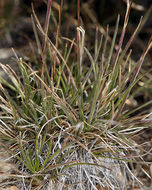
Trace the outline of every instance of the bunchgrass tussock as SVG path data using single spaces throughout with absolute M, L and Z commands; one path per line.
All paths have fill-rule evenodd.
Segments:
M 15 178 L 20 179 L 18 182 L 19 187 L 30 189 L 67 189 L 84 190 L 101 189 L 106 187 L 113 189 L 118 188 L 123 189 L 131 184 L 135 181 L 142 185 L 129 168 L 128 163 L 145 163 L 138 151 L 138 145 L 133 141 L 132 137 L 145 128 L 151 126 L 151 121 L 147 119 L 147 114 L 132 115 L 138 110 L 152 103 L 151 101 L 133 110 L 126 110 L 126 101 L 139 91 L 136 87 L 136 92 L 132 92 L 133 87 L 142 79 L 144 75 L 139 73 L 145 57 L 152 45 L 152 37 L 149 41 L 138 62 L 134 62 L 131 58 L 132 51 L 130 47 L 138 31 L 142 24 L 142 19 L 126 45 L 123 44 L 130 13 L 132 2 L 128 3 L 123 27 L 118 45 L 116 43 L 120 17 L 118 16 L 113 37 L 111 42 L 109 42 L 109 26 L 104 37 L 97 29 L 95 35 L 94 52 L 89 51 L 89 47 L 87 48 L 85 42 L 86 32 L 80 24 L 80 20 L 76 31 L 76 39 L 70 39 L 62 37 L 60 33 L 61 24 L 62 2 L 59 6 L 59 22 L 57 29 L 56 43 L 54 44 L 49 37 L 49 23 L 52 1 L 48 0 L 48 6 L 45 25 L 43 29 L 33 9 L 32 24 L 38 48 L 39 64 L 34 67 L 20 58 L 16 58 L 20 69 L 20 77 L 9 66 L 1 64 L 1 66 L 12 82 L 8 82 L 0 78 L 1 91 L 0 102 L 0 130 L 1 142 L 9 151 L 11 158 L 13 157 L 18 169 L 14 173 Z

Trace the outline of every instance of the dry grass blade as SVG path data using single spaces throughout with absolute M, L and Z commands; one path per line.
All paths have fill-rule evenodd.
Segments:
M 127 8 L 126 12 L 125 19 L 123 27 L 120 38 L 118 47 L 113 63 L 113 69 L 114 71 L 118 60 L 121 49 L 125 34 L 127 25 L 128 24 L 129 16 L 129 15 L 131 8 L 133 0 L 131 0 L 130 4 L 127 4 Z
M 151 36 L 147 46 L 140 58 L 139 62 L 133 77 L 131 81 L 131 83 L 135 81 L 139 72 L 142 65 L 145 57 L 152 46 L 152 36 Z
M 58 94 L 55 95 L 53 91 L 52 93 L 52 91 L 42 79 L 36 74 L 35 75 L 41 82 L 46 89 L 53 97 L 61 106 L 61 107 L 65 108 L 63 109 L 67 111 L 66 112 L 69 116 L 70 114 L 70 118 L 71 116 L 74 122 L 77 122 L 77 120 L 74 114 L 74 109 L 73 111 L 71 107 L 70 109 L 66 106 L 68 106 L 66 102 L 65 102 L 56 95 Z M 70 111 L 71 109 L 73 112 L 73 113 Z

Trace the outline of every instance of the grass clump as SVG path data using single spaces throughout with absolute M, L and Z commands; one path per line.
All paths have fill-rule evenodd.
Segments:
M 136 179 L 141 186 L 141 184 L 128 167 L 128 163 L 144 163 L 141 156 L 138 153 L 138 146 L 133 140 L 134 135 L 143 129 L 151 125 L 147 115 L 137 115 L 131 116 L 135 110 L 130 112 L 125 109 L 126 102 L 132 95 L 132 88 L 142 79 L 143 75 L 138 75 L 146 55 L 152 44 L 151 38 L 145 50 L 136 64 L 130 57 L 132 52 L 129 48 L 140 26 L 140 22 L 137 28 L 124 48 L 122 47 L 132 2 L 128 4 L 125 19 L 118 46 L 116 48 L 116 41 L 119 24 L 119 15 L 116 23 L 115 30 L 112 42 L 108 42 L 108 27 L 105 39 L 97 30 L 95 37 L 94 51 L 93 54 L 85 47 L 85 30 L 80 26 L 77 27 L 77 38 L 72 40 L 60 37 L 60 22 L 59 22 L 55 45 L 48 36 L 49 21 L 52 1 L 48 1 L 48 8 L 44 30 L 41 26 L 34 12 L 34 17 L 32 17 L 33 26 L 39 52 L 39 61 L 42 65 L 34 69 L 22 59 L 17 58 L 21 76 L 17 76 L 15 72 L 8 66 L 0 65 L 12 81 L 11 84 L 1 78 L 1 104 L 0 121 L 1 139 L 2 143 L 14 159 L 18 169 L 14 171 L 13 176 L 18 179 L 18 186 L 22 188 L 35 189 L 101 189 L 105 187 L 113 189 L 117 188 L 124 189 Z M 42 34 L 42 47 L 39 38 L 38 31 Z M 61 20 L 61 6 L 59 9 L 59 20 Z M 152 103 L 150 100 L 145 106 Z M 7 85 L 9 89 L 5 90 Z

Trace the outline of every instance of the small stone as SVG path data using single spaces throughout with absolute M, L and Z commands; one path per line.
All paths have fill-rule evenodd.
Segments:
M 11 190 L 20 190 L 15 186 L 11 186 L 10 189 Z

